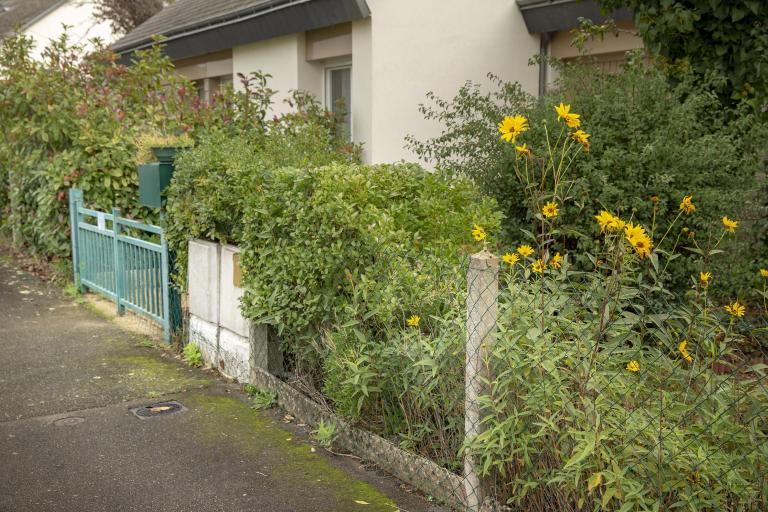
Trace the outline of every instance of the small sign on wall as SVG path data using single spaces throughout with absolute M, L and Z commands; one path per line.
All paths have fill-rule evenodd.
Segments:
M 97 215 L 97 229 L 100 231 L 106 231 L 106 225 L 105 214 L 102 212 L 98 212 Z
M 238 288 L 242 287 L 242 272 L 240 264 L 240 254 L 235 252 L 232 256 L 233 268 L 233 285 Z

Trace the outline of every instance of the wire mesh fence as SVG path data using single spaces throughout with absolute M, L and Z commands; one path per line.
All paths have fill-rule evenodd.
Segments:
M 394 269 L 404 263 L 412 280 L 399 273 L 357 289 L 376 308 L 357 311 L 352 320 L 323 332 L 305 353 L 292 352 L 285 357 L 283 377 L 344 418 L 383 437 L 408 454 L 414 476 L 410 482 L 459 510 L 765 510 L 768 506 L 766 467 L 768 424 L 765 353 L 765 327 L 713 304 L 700 283 L 683 297 L 640 279 L 637 270 L 617 272 L 614 266 L 596 258 L 592 270 L 574 269 L 568 257 L 507 255 L 502 259 L 483 251 L 453 265 L 406 261 L 387 255 Z M 402 457 L 396 452 L 380 452 L 380 465 L 388 467 L 386 458 Z M 377 295 L 401 298 L 396 302 L 378 302 Z M 403 296 L 401 287 L 415 287 L 416 292 Z M 326 354 L 320 364 L 312 355 Z

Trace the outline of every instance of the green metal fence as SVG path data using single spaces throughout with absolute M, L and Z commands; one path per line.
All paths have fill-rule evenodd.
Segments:
M 175 302 L 169 279 L 169 254 L 164 232 L 161 227 L 142 223 L 121 217 L 119 209 L 113 209 L 111 213 L 101 212 L 83 207 L 83 192 L 78 189 L 71 189 L 69 195 L 74 279 L 76 286 L 82 289 L 89 289 L 115 301 L 118 314 L 124 314 L 125 308 L 149 318 L 162 326 L 165 342 L 170 343 L 173 324 L 171 309 Z

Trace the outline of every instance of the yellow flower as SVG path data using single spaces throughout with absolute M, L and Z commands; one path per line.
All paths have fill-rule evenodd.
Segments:
M 413 327 L 418 327 L 421 319 L 419 315 L 413 315 L 406 319 L 408 326 Z
M 547 202 L 542 209 L 542 213 L 544 217 L 549 218 L 557 216 L 559 212 L 556 202 Z
M 646 233 L 642 226 L 629 223 L 624 226 L 625 236 L 641 259 L 649 256 L 653 244 L 651 239 Z
M 639 372 L 640 368 L 640 367 L 639 363 L 635 360 L 631 360 L 626 366 L 626 370 L 627 370 L 634 373 Z
M 558 115 L 558 120 L 560 119 L 564 119 L 569 115 L 571 106 L 569 105 L 565 105 L 561 102 L 559 106 L 555 106 L 555 110 Z
M 709 284 L 709 282 L 711 278 L 712 277 L 711 272 L 700 272 L 700 281 L 701 285 L 703 288 L 707 288 Z
M 506 253 L 502 258 L 504 262 L 510 265 L 513 265 L 518 262 L 519 258 L 520 257 L 516 254 L 510 253 Z
M 735 231 L 738 225 L 738 221 L 733 221 L 735 220 L 730 219 L 726 216 L 722 217 L 722 222 L 726 230 L 731 233 L 735 233 Z
M 558 268 L 558 270 L 561 266 L 562 261 L 562 257 L 558 251 L 552 258 L 550 261 L 550 265 L 554 268 Z
M 695 205 L 692 202 L 692 195 L 686 195 L 680 204 L 679 209 L 685 213 L 689 214 L 693 213 L 696 209 Z
M 534 251 L 532 247 L 528 245 L 522 245 L 517 248 L 517 252 L 524 257 L 527 257 L 531 255 Z
M 612 231 L 618 231 L 625 228 L 625 222 L 619 218 L 604 210 L 598 214 L 595 218 L 600 226 L 601 232 Z
M 472 237 L 477 241 L 481 241 L 485 239 L 487 235 L 486 234 L 485 230 L 480 226 L 476 224 L 474 224 L 472 232 Z
M 569 114 L 565 117 L 565 121 L 568 127 L 573 128 L 577 128 L 581 125 L 580 116 L 579 114 Z
M 572 138 L 578 142 L 586 146 L 589 144 L 587 139 L 591 136 L 591 135 L 587 133 L 582 130 L 578 130 L 571 134 Z
M 498 129 L 501 134 L 501 140 L 503 140 L 514 143 L 516 139 L 516 137 L 529 128 L 527 119 L 524 116 L 518 115 L 511 117 L 505 117 L 498 125 Z
M 660 200 L 659 196 L 658 195 L 654 195 L 650 197 L 651 202 L 655 204 L 658 204 Z
M 519 146 L 515 146 L 515 148 L 516 152 L 521 154 L 528 155 L 532 152 L 531 151 L 528 147 L 527 149 L 527 143 L 523 143 L 523 144 Z
M 541 273 L 546 269 L 546 265 L 543 261 L 542 259 L 537 259 L 532 266 L 532 271 L 536 273 Z
M 561 101 L 560 105 L 555 107 L 555 110 L 558 115 L 558 120 L 563 119 L 570 128 L 578 128 L 580 125 L 580 115 L 570 112 L 571 105 L 564 105 Z
M 737 317 L 743 317 L 746 311 L 745 306 L 741 304 L 737 301 L 736 301 L 723 307 L 731 315 Z
M 768 278 L 768 269 L 760 269 L 760 273 L 762 277 L 767 278 Z
M 687 348 L 688 340 L 684 340 L 679 344 L 678 348 L 680 352 L 683 357 L 688 363 L 692 363 L 693 362 L 693 358 L 688 351 Z

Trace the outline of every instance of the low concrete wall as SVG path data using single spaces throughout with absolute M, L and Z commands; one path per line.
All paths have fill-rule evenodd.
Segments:
M 242 382 L 247 382 L 251 356 L 249 337 L 249 324 L 240 312 L 240 300 L 244 290 L 234 284 L 234 255 L 240 251 L 237 247 L 199 240 L 191 240 L 189 244 L 188 269 L 188 279 L 190 322 L 190 341 L 198 345 L 206 363 L 216 368 L 224 375 Z
M 356 455 L 370 461 L 405 482 L 453 507 L 463 508 L 465 504 L 461 477 L 418 455 L 405 451 L 381 437 L 353 426 L 284 381 L 275 376 L 282 374 L 282 356 L 277 338 L 269 326 L 250 324 L 241 316 L 239 305 L 243 290 L 235 285 L 233 279 L 233 257 L 239 250 L 232 246 L 221 247 L 213 243 L 196 240 L 189 243 L 190 342 L 198 344 L 205 361 L 225 375 L 275 393 L 282 408 L 302 421 L 315 427 L 322 420 L 336 424 L 339 444 Z

